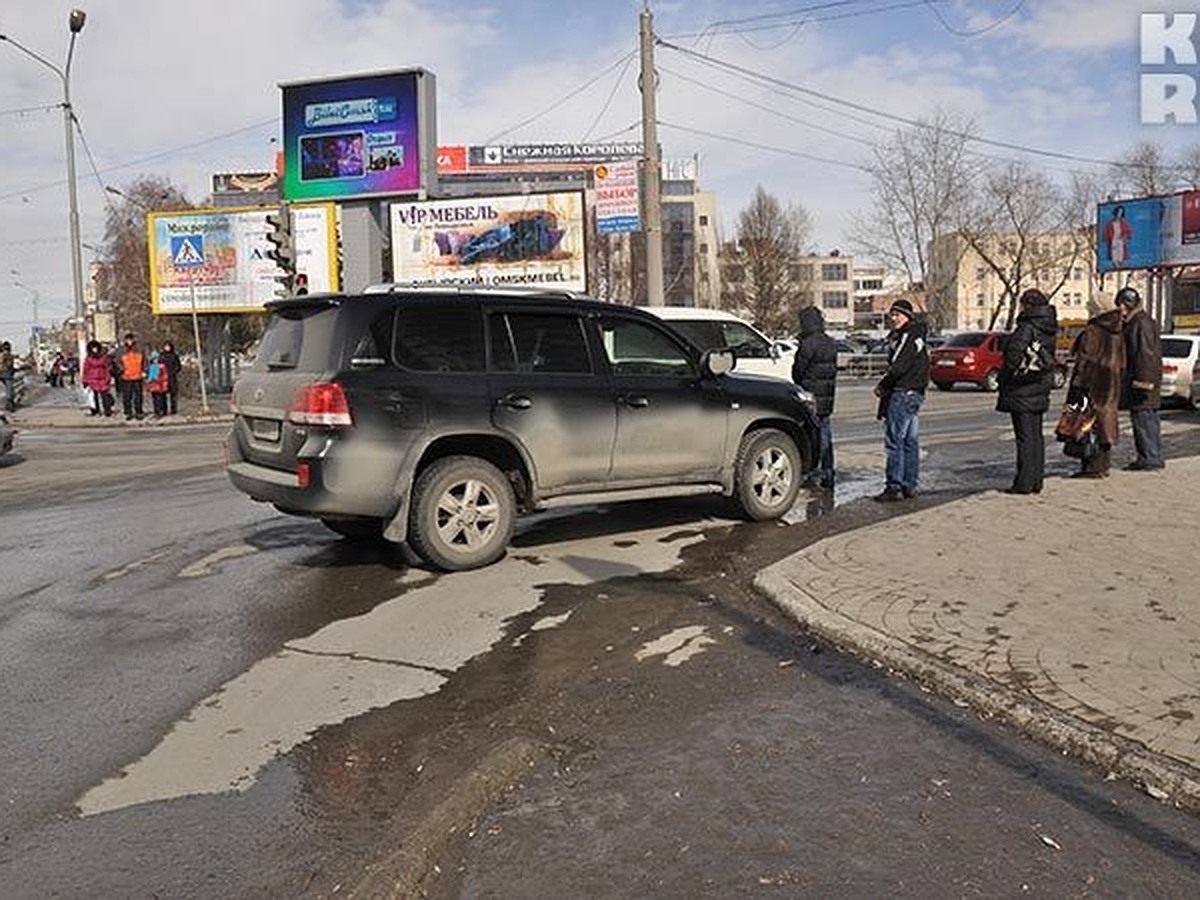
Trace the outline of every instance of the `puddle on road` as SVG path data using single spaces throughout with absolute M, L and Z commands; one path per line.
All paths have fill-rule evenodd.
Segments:
M 147 755 L 85 793 L 76 803 L 85 816 L 145 803 L 194 795 L 248 791 L 265 765 L 310 738 L 319 729 L 401 701 L 437 692 L 455 671 L 502 640 L 512 618 L 537 609 L 550 585 L 591 584 L 608 578 L 664 572 L 676 567 L 685 548 L 702 540 L 702 530 L 722 523 L 712 518 L 695 523 L 695 534 L 683 538 L 675 524 L 623 534 L 630 546 L 615 546 L 610 534 L 540 546 L 536 565 L 514 553 L 490 568 L 440 577 L 426 585 L 417 585 L 359 617 L 334 622 L 305 639 L 290 642 L 283 649 L 222 686 L 191 709 Z M 674 648 L 680 663 L 713 639 L 699 636 L 687 647 Z M 563 616 L 543 618 L 541 628 L 562 624 Z M 663 537 L 675 533 L 677 540 L 664 544 Z

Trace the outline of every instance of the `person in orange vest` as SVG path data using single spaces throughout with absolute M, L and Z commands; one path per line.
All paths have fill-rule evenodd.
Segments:
M 138 347 L 133 333 L 126 333 L 124 337 L 124 348 L 120 359 L 122 372 L 120 382 L 123 409 L 126 421 L 135 418 L 139 420 L 144 419 L 143 402 L 143 384 L 146 373 L 146 362 L 144 354 Z

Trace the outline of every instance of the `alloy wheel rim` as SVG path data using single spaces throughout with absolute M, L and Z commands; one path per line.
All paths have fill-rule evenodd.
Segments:
M 447 546 L 473 551 L 486 546 L 495 536 L 499 528 L 501 511 L 498 499 L 485 483 L 476 479 L 467 479 L 451 485 L 444 491 L 438 501 L 435 512 L 435 525 L 440 538 Z
M 776 506 L 785 501 L 794 479 L 791 462 L 787 454 L 778 448 L 769 448 L 759 455 L 756 460 L 751 485 L 754 492 L 759 501 L 768 506 Z

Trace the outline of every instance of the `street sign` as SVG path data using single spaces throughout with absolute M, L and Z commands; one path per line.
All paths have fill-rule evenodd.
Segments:
M 170 245 L 172 261 L 175 268 L 194 268 L 201 267 L 205 264 L 202 234 L 190 234 L 192 235 L 171 236 Z

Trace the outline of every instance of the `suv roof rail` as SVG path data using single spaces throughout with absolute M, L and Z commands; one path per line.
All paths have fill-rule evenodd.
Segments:
M 362 290 L 364 294 L 382 294 L 405 293 L 428 295 L 461 294 L 466 295 L 481 294 L 501 296 L 542 297 L 555 297 L 567 299 L 592 299 L 584 293 L 572 290 L 528 285 L 429 285 L 415 286 L 396 283 L 381 283 L 368 286 Z

